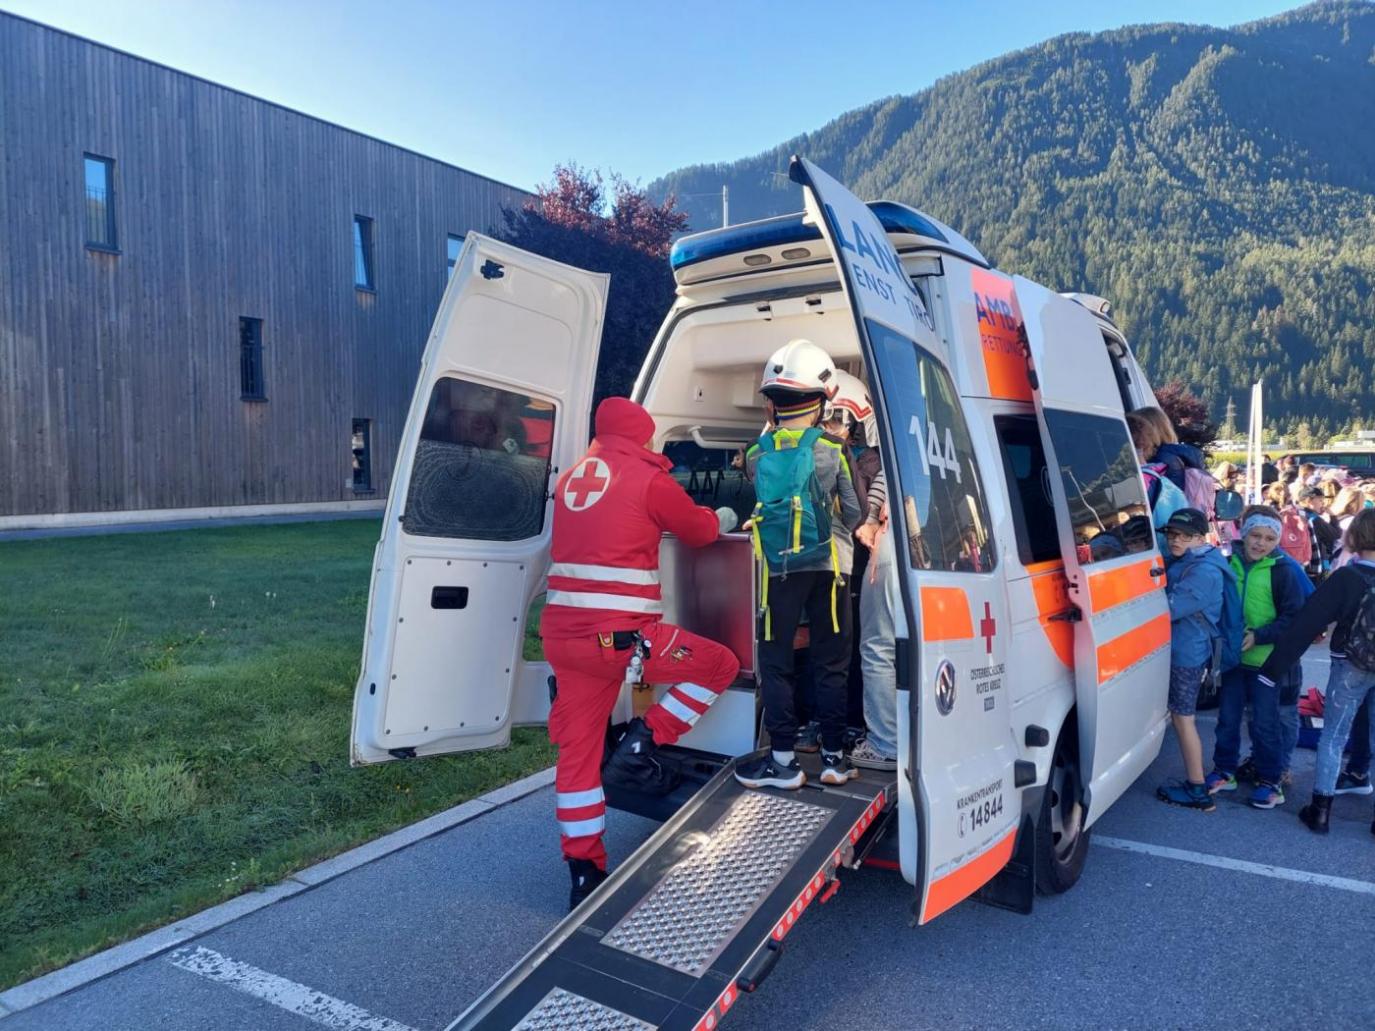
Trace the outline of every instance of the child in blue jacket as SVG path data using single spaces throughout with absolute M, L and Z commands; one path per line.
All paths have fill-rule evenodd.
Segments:
M 1218 549 L 1207 543 L 1208 521 L 1200 510 L 1183 507 L 1172 514 L 1162 529 L 1168 548 L 1166 588 L 1171 620 L 1171 663 L 1168 708 L 1185 763 L 1186 781 L 1160 786 L 1156 796 L 1168 803 L 1209 812 L 1216 807 L 1204 783 L 1202 744 L 1194 721 L 1199 691 L 1213 654 L 1215 640 L 1220 638 L 1224 591 L 1233 588 L 1234 576 Z

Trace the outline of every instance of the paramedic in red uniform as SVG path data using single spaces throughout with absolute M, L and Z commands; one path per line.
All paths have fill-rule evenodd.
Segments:
M 556 675 L 557 692 L 549 720 L 550 739 L 557 745 L 556 803 L 562 846 L 572 880 L 570 907 L 576 907 L 606 876 L 604 781 L 652 794 L 665 794 L 677 786 L 677 771 L 659 764 L 656 747 L 677 742 L 736 677 L 740 664 L 728 648 L 663 622 L 658 564 L 661 533 L 667 531 L 689 546 L 705 546 L 735 527 L 735 512 L 698 506 L 670 475 L 671 461 L 649 449 L 656 428 L 643 406 L 614 396 L 600 403 L 595 418 L 595 439 L 586 455 L 560 476 L 555 491 L 549 588 L 540 626 L 546 655 Z M 675 685 L 641 718 L 635 718 L 602 769 L 605 730 L 634 653 L 637 633 L 643 641 L 643 683 Z

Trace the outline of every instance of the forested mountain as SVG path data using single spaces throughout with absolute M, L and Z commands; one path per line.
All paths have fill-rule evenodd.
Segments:
M 719 224 L 719 203 L 700 195 L 729 184 L 733 222 L 801 209 L 800 194 L 783 176 L 791 153 L 805 154 L 866 198 L 900 200 L 927 211 L 968 235 L 994 263 L 1063 290 L 1084 290 L 1106 296 L 1157 383 L 1179 376 L 1205 397 L 1219 418 L 1230 395 L 1244 421 L 1250 382 L 1264 376 L 1268 422 L 1304 437 L 1375 421 L 1375 3 L 1345 0 L 1313 4 L 1280 16 L 1232 28 L 1164 24 L 1063 36 L 940 80 L 919 94 L 882 100 L 750 159 L 678 170 L 650 186 L 650 193 L 682 195 L 694 229 Z

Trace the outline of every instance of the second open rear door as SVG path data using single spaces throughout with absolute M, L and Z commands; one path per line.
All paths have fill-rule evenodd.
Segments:
M 890 540 L 906 620 L 898 628 L 899 822 L 903 874 L 917 887 L 916 917 L 925 923 L 979 889 L 1003 868 L 1014 849 L 1021 804 L 1014 780 L 1015 750 L 1003 673 L 1007 598 L 996 573 L 997 557 L 978 465 L 959 398 L 926 304 L 870 209 L 812 163 L 794 158 L 791 175 L 805 187 L 808 214 L 819 222 L 833 251 L 855 322 L 880 419 L 883 457 L 891 505 Z
M 1138 460 L 1121 410 L 1119 389 L 1101 331 L 1092 315 L 1082 306 L 1018 276 L 1014 285 L 1025 324 L 1034 372 L 1033 393 L 1056 507 L 1070 600 L 1074 606 L 1076 709 L 1087 809 L 1086 824 L 1094 822 L 1155 759 L 1163 739 L 1169 676 L 1170 617 L 1165 592 L 1164 564 L 1157 545 Z

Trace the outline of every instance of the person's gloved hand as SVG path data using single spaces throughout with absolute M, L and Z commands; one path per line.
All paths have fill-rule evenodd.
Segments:
M 720 534 L 726 534 L 732 532 L 738 524 L 738 517 L 734 510 L 728 507 L 723 506 L 716 509 L 715 513 L 718 519 L 720 526 Z

